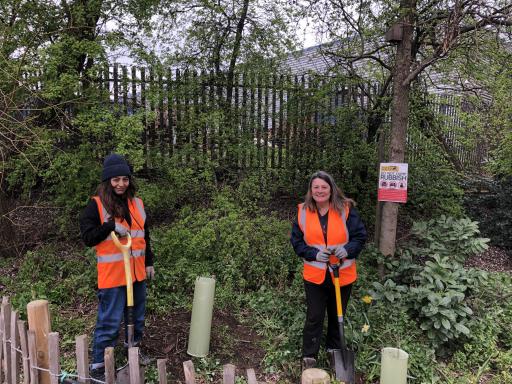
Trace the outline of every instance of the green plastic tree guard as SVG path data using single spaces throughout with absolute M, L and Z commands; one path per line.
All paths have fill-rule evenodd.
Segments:
M 380 384 L 407 384 L 407 379 L 408 353 L 400 349 L 396 348 L 387 347 L 382 349 L 381 360 L 381 371 Z
M 192 356 L 197 357 L 205 357 L 209 352 L 210 337 L 214 298 L 215 284 L 215 279 L 206 277 L 197 277 L 195 284 L 194 295 L 192 312 L 190 329 L 187 353 Z

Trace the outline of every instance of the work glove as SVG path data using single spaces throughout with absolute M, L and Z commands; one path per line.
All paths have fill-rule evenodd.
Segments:
M 148 266 L 145 268 L 146 272 L 146 277 L 148 280 L 152 280 L 154 279 L 155 271 L 153 266 Z
M 331 252 L 327 249 L 323 249 L 318 252 L 316 256 L 316 261 L 327 263 L 331 254 Z
M 340 260 L 346 258 L 347 256 L 348 255 L 346 250 L 345 247 L 340 245 L 340 246 L 333 247 L 331 250 L 334 255 Z
M 118 223 L 116 223 L 115 226 L 115 231 L 120 237 L 124 237 L 127 235 L 128 231 L 128 229 L 120 224 Z

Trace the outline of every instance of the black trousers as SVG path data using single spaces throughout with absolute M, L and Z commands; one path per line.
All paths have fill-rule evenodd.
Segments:
M 303 357 L 310 357 L 317 358 L 320 346 L 324 320 L 326 309 L 328 317 L 328 325 L 326 339 L 326 349 L 337 349 L 341 348 L 336 305 L 335 292 L 335 288 L 329 273 L 326 270 L 326 276 L 322 284 L 316 284 L 304 281 L 307 308 L 306 319 L 303 334 Z M 343 313 L 344 317 L 352 288 L 352 284 L 341 287 L 341 294 Z

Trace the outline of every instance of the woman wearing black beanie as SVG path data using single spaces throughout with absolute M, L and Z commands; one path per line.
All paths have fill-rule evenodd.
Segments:
M 126 304 L 126 281 L 122 255 L 113 242 L 110 232 L 115 231 L 121 238 L 130 233 L 132 242 L 130 259 L 133 285 L 134 305 L 134 343 L 139 344 L 143 334 L 146 295 L 146 279 L 154 278 L 153 255 L 151 250 L 145 210 L 142 200 L 136 196 L 136 189 L 129 166 L 122 155 L 112 154 L 105 158 L 100 182 L 95 193 L 80 217 L 80 228 L 82 239 L 87 246 L 95 247 L 97 259 L 98 285 L 98 314 L 93 342 L 91 377 L 98 380 L 104 380 L 104 348 L 116 346 L 120 326 L 124 316 Z

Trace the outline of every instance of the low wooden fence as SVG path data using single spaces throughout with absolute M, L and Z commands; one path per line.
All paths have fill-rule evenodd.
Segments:
M 0 359 L 1 363 L 0 376 L 0 383 L 11 384 L 52 384 L 65 383 L 69 384 L 80 383 L 101 383 L 112 384 L 116 383 L 116 371 L 114 355 L 114 348 L 106 348 L 105 353 L 105 382 L 90 377 L 89 370 L 88 345 L 88 335 L 81 335 L 76 337 L 76 364 L 77 370 L 74 374 L 61 371 L 60 363 L 59 333 L 50 331 L 50 318 L 47 300 L 38 300 L 27 304 L 27 312 L 28 322 L 19 319 L 19 312 L 12 309 L 11 304 L 8 297 L 4 296 L 1 304 L 0 321 Z M 144 375 L 144 370 L 139 361 L 139 347 L 131 347 L 128 352 L 128 362 L 126 366 L 129 373 L 125 378 L 124 383 L 139 384 L 145 382 Z M 183 363 L 185 384 L 195 384 L 197 380 L 193 362 L 190 360 Z M 234 384 L 236 379 L 235 375 L 236 367 L 230 363 L 223 366 L 223 384 Z M 167 359 L 157 359 L 156 363 L 157 367 L 159 384 L 165 384 L 169 381 L 166 368 Z M 254 369 L 247 369 L 247 376 L 246 380 L 248 384 L 257 384 L 256 375 Z

